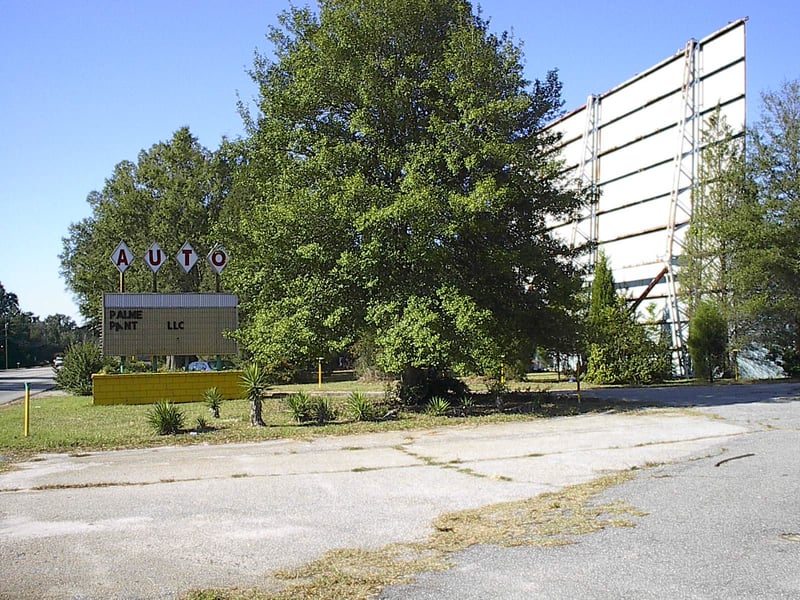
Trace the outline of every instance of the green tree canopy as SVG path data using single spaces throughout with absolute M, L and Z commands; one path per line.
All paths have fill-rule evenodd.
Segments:
M 681 293 L 691 316 L 697 304 L 704 299 L 714 299 L 726 315 L 732 316 L 734 312 L 731 275 L 734 265 L 735 236 L 738 225 L 734 217 L 741 209 L 750 190 L 747 185 L 743 135 L 735 135 L 718 108 L 711 116 L 701 134 L 703 148 L 701 152 L 698 170 L 698 185 L 693 194 L 692 217 L 684 244 L 680 274 Z
M 227 280 L 243 299 L 246 317 L 241 334 L 245 347 L 264 364 L 294 363 L 356 347 L 373 349 L 375 362 L 389 372 L 453 366 L 482 373 L 494 368 L 499 354 L 528 357 L 549 332 L 545 324 L 579 287 L 570 250 L 548 233 L 547 218 L 572 214 L 581 200 L 558 187 L 559 165 L 553 154 L 554 136 L 541 130 L 560 111 L 560 84 L 554 71 L 532 85 L 523 78 L 520 49 L 505 35 L 495 36 L 467 2 L 456 0 L 322 0 L 317 13 L 295 7 L 284 13 L 270 37 L 276 48 L 275 61 L 258 56 L 252 74 L 260 86 L 259 114 L 250 119 L 252 129 L 233 191 L 219 227 L 232 253 Z
M 187 276 L 172 258 L 187 239 L 202 257 L 217 242 L 211 237 L 210 230 L 218 215 L 229 185 L 229 171 L 224 152 L 212 153 L 201 146 L 186 126 L 175 132 L 171 140 L 156 144 L 148 150 L 140 152 L 137 162 L 124 161 L 119 163 L 101 191 L 90 193 L 87 200 L 92 210 L 91 216 L 71 225 L 61 253 L 61 273 L 77 299 L 81 313 L 90 320 L 99 320 L 102 308 L 102 293 L 119 291 L 119 275 L 109 257 L 120 241 L 125 241 L 136 257 L 133 264 L 125 273 L 127 291 L 147 292 L 152 290 L 152 273 L 142 258 L 153 242 L 157 242 L 169 258 L 158 272 L 158 290 L 164 292 L 213 290 L 213 273 L 197 265 Z
M 2 283 L 0 281 L 0 318 L 5 322 L 15 315 L 20 311 L 18 298 L 17 295 L 6 290 Z
M 773 350 L 789 373 L 800 373 L 800 81 L 787 82 L 776 92 L 763 93 L 763 108 L 760 120 L 751 128 L 747 156 L 748 193 L 738 209 L 727 219 L 731 226 L 730 239 L 732 250 L 731 290 L 734 297 L 741 330 L 736 343 L 754 341 Z

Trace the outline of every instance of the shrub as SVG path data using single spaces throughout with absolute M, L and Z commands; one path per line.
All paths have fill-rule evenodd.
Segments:
M 352 419 L 356 421 L 368 421 L 375 420 L 377 415 L 376 407 L 364 393 L 358 392 L 352 392 L 347 399 L 347 404 L 348 412 Z
M 180 432 L 184 423 L 184 414 L 176 405 L 166 400 L 161 400 L 153 405 L 147 414 L 148 421 L 154 430 L 158 435 L 163 435 L 176 434 Z
M 210 428 L 204 416 L 201 415 L 196 417 L 195 431 L 201 433 L 209 430 Z
M 434 397 L 459 398 L 469 393 L 469 388 L 463 381 L 448 372 L 433 368 L 409 368 L 402 375 L 399 390 L 399 396 L 402 403 L 409 406 L 420 405 Z
M 426 410 L 426 413 L 432 416 L 446 416 L 450 413 L 451 405 L 447 399 L 440 396 L 433 396 L 428 402 Z
M 309 421 L 311 418 L 312 407 L 310 398 L 305 392 L 298 392 L 290 395 L 286 398 L 287 404 L 294 420 L 300 423 Z
M 92 395 L 92 375 L 101 371 L 105 363 L 98 343 L 91 341 L 84 342 L 76 343 L 69 346 L 65 353 L 63 366 L 58 370 L 55 378 L 58 386 L 62 389 L 78 395 Z
M 460 407 L 464 416 L 468 416 L 474 411 L 475 407 L 475 401 L 473 397 L 469 395 L 464 395 L 460 400 Z
M 315 397 L 311 404 L 311 417 L 320 425 L 335 420 L 336 416 L 336 411 L 327 397 Z
M 220 390 L 216 387 L 212 387 L 204 392 L 203 399 L 207 407 L 211 410 L 213 417 L 217 419 L 220 418 L 220 408 L 224 399 Z
M 725 363 L 726 350 L 728 339 L 728 328 L 726 320 L 717 304 L 709 301 L 704 301 L 699 303 L 689 325 L 689 334 L 687 342 L 696 374 L 713 382 L 715 371 L 723 372 Z

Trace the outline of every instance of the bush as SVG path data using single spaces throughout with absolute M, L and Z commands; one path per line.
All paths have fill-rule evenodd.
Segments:
M 55 379 L 59 388 L 78 395 L 92 395 L 92 375 L 101 371 L 106 362 L 103 358 L 99 344 L 92 341 L 85 342 L 75 343 L 69 346 L 64 356 L 64 364 L 57 372 Z
M 347 399 L 347 404 L 348 412 L 352 419 L 356 421 L 371 421 L 376 419 L 377 415 L 376 407 L 364 393 L 358 392 L 352 392 Z
M 204 392 L 203 399 L 206 405 L 211 411 L 214 418 L 220 418 L 220 408 L 224 399 L 222 394 L 217 387 L 212 387 Z
M 439 397 L 455 399 L 463 397 L 469 393 L 469 388 L 464 382 L 451 374 L 434 368 L 427 369 L 406 369 L 401 380 L 399 392 L 400 400 L 406 405 L 411 406 L 420 405 L 435 397 Z
M 312 409 L 310 396 L 303 392 L 298 392 L 290 395 L 286 398 L 287 404 L 294 420 L 301 423 L 311 420 L 311 415 Z
M 426 413 L 432 416 L 445 416 L 449 415 L 451 408 L 450 402 L 445 398 L 438 396 L 431 397 L 427 405 Z
M 162 400 L 154 404 L 147 414 L 148 421 L 157 435 L 167 435 L 179 433 L 183 427 L 184 421 L 184 414 L 176 405 L 166 400 Z
M 687 342 L 696 374 L 712 382 L 716 371 L 722 372 L 724 370 L 728 337 L 728 328 L 726 320 L 717 304 L 709 301 L 704 301 L 699 303 L 689 324 L 689 334 Z
M 336 411 L 327 397 L 315 397 L 311 404 L 311 415 L 318 425 L 322 425 L 328 422 L 335 420 L 336 416 Z

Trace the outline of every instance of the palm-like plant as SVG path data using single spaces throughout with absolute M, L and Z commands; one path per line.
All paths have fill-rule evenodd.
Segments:
M 244 393 L 246 399 L 250 400 L 250 417 L 251 425 L 263 427 L 265 426 L 262 416 L 262 394 L 266 384 L 265 372 L 255 363 L 251 363 L 246 366 L 243 371 L 240 380 Z
M 220 408 L 223 401 L 224 400 L 222 392 L 216 387 L 212 387 L 205 391 L 203 397 L 206 404 L 211 411 L 214 418 L 220 418 Z

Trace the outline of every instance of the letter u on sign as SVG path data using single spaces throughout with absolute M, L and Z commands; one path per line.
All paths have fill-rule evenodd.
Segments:
M 165 259 L 165 256 L 161 248 L 158 243 L 153 243 L 145 254 L 145 261 L 153 272 L 156 273 L 164 263 Z

